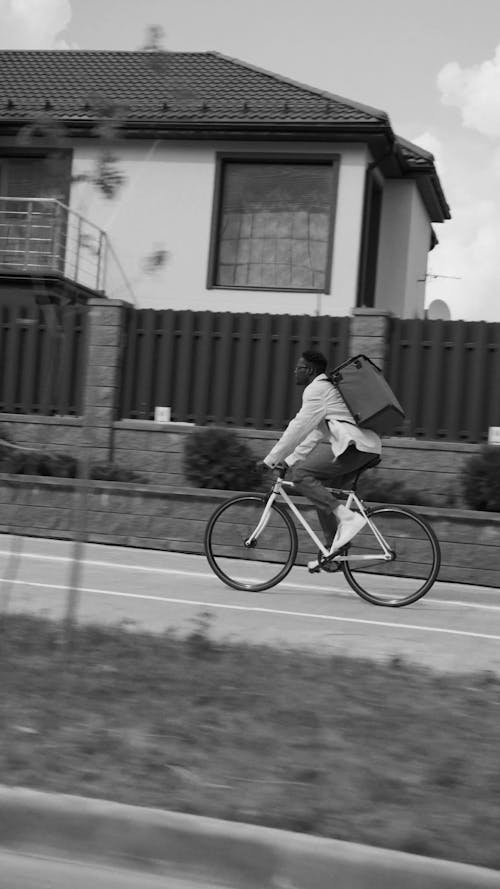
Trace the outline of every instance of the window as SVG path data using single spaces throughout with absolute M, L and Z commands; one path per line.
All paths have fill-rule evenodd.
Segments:
M 27 156 L 16 154 L 0 157 L 0 271 L 62 271 L 64 264 L 66 218 L 64 209 L 50 199 L 55 198 L 67 204 L 70 181 L 71 153 L 60 152 L 52 156 L 31 155 Z
M 220 157 L 216 187 L 216 210 L 209 276 L 209 286 L 230 288 L 296 290 L 327 292 L 329 285 L 333 223 L 338 161 L 331 156 L 327 159 L 273 160 L 238 160 Z
M 357 305 L 361 307 L 373 307 L 375 303 L 375 291 L 380 229 L 383 194 L 382 182 L 376 175 L 373 169 L 367 175 L 365 193 L 363 235 L 360 258 Z

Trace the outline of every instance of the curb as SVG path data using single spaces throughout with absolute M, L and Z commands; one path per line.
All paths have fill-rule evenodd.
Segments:
M 351 843 L 245 824 L 76 796 L 48 793 L 22 788 L 0 786 L 0 845 L 17 851 L 54 852 L 61 856 L 104 862 L 204 880 L 241 889 L 353 889 L 500 889 L 500 872 L 478 867 Z

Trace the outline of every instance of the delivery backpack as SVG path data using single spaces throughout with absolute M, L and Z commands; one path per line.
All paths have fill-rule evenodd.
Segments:
M 380 369 L 365 355 L 357 355 L 341 364 L 328 374 L 329 379 L 338 390 L 350 411 L 357 425 L 363 428 L 375 431 L 380 435 L 389 434 L 399 425 L 405 417 L 405 412 L 384 377 Z

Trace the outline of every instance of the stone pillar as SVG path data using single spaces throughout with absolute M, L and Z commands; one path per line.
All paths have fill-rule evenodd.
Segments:
M 358 308 L 353 311 L 350 329 L 350 340 L 349 351 L 350 355 L 364 354 L 375 362 L 381 370 L 385 371 L 389 344 L 389 336 L 392 313 L 373 308 Z
M 121 361 L 127 304 L 119 300 L 111 300 L 97 297 L 89 299 L 87 306 L 87 330 L 86 369 L 83 399 L 83 422 L 82 433 L 88 459 L 93 462 L 109 462 L 112 458 L 112 447 L 113 425 L 116 419 L 121 380 Z

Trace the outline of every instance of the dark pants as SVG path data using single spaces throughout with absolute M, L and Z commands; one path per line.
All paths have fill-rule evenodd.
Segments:
M 323 485 L 328 484 L 337 488 L 348 488 L 352 481 L 356 471 L 373 459 L 374 454 L 358 451 L 354 445 L 349 446 L 345 452 L 338 457 L 334 458 L 330 445 L 326 442 L 320 442 L 315 448 L 305 459 L 294 464 L 289 471 L 288 478 L 294 482 L 296 491 L 307 498 L 316 506 L 319 520 L 325 538 L 326 546 L 330 546 L 336 532 L 338 523 L 333 511 L 339 504 L 339 500 Z

